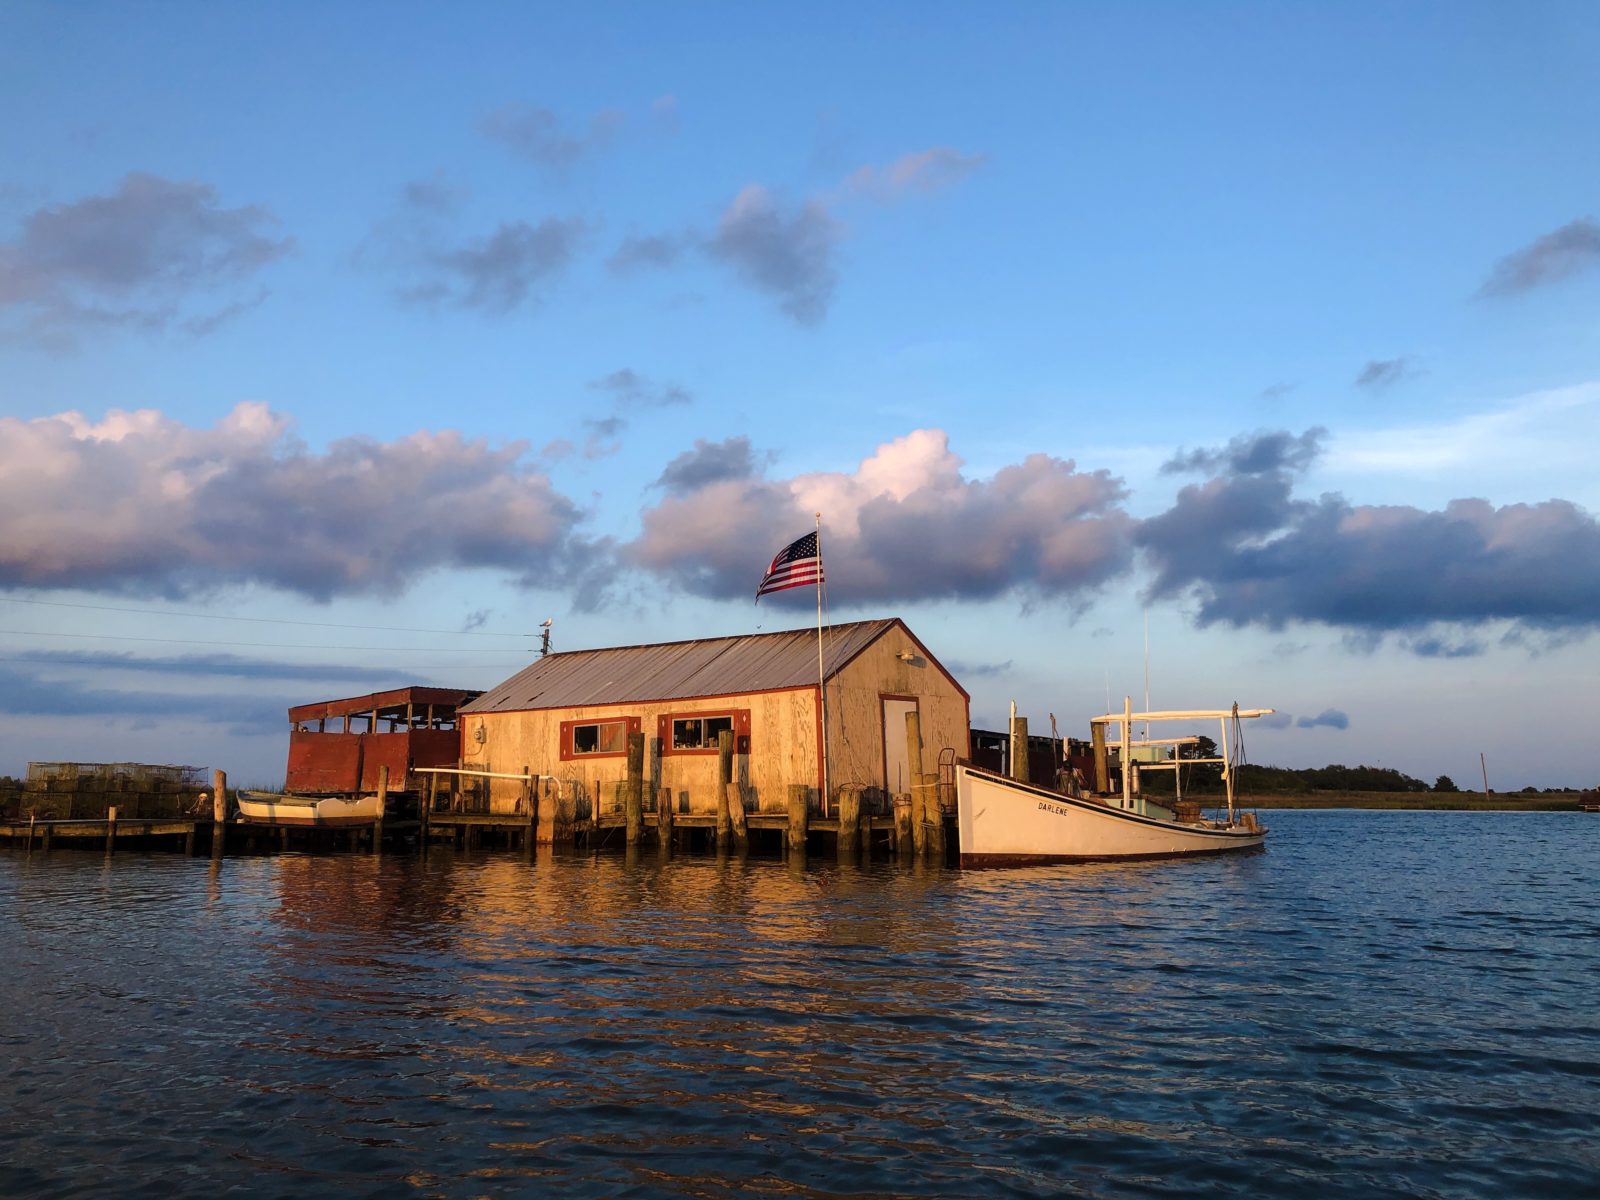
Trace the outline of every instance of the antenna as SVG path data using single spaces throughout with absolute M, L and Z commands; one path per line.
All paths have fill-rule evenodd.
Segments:
M 547 656 L 551 650 L 551 634 L 553 623 L 553 618 L 548 618 L 540 624 L 541 634 L 541 640 L 540 657 Z

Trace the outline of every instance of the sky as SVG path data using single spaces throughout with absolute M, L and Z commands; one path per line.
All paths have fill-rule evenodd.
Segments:
M 821 518 L 828 620 L 901 616 L 971 693 L 974 725 L 1001 729 L 1013 699 L 1034 728 L 1086 737 L 1088 718 L 1129 695 L 1156 708 L 1274 707 L 1245 733 L 1249 761 L 1295 767 L 1364 763 L 1477 786 L 1481 754 L 1496 790 L 1600 783 L 1600 153 L 1600 9 L 1592 4 L 384 5 L 12 3 L 0 7 L 0 731 L 0 774 L 39 760 L 175 762 L 224 769 L 246 785 L 281 782 L 290 705 L 414 683 L 489 688 L 527 664 L 548 617 L 558 651 L 794 628 L 816 619 L 812 594 L 752 598 L 767 561 Z

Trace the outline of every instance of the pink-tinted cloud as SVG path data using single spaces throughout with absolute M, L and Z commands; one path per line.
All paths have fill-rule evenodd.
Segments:
M 397 593 L 436 567 L 495 568 L 524 578 L 585 556 L 575 534 L 579 509 L 524 461 L 522 443 L 495 446 L 451 432 L 420 432 L 389 442 L 353 437 L 312 452 L 293 438 L 289 418 L 260 404 L 246 402 L 211 428 L 193 428 L 153 410 L 113 411 L 96 423 L 74 412 L 34 420 L 0 419 L 0 587 L 78 587 L 120 592 L 177 595 L 254 582 L 323 600 L 339 594 Z
M 643 515 L 642 536 L 622 549 L 624 559 L 698 595 L 729 598 L 752 596 L 762 562 L 777 548 L 812 526 L 815 512 L 823 513 L 823 544 L 830 589 L 837 602 L 856 603 L 911 599 L 984 598 L 1012 592 L 1078 600 L 1128 566 L 1132 521 L 1120 506 L 1123 486 L 1105 472 L 1080 472 L 1071 461 L 1036 453 L 986 479 L 968 479 L 944 432 L 926 428 L 881 446 L 851 472 L 825 472 L 772 480 L 757 474 L 754 459 L 741 454 L 739 475 L 712 473 L 703 485 L 679 487 Z

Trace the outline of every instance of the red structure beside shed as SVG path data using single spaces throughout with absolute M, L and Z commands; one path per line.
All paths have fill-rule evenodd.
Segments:
M 351 794 L 376 791 L 382 766 L 388 766 L 391 791 L 419 790 L 423 782 L 412 774 L 419 768 L 454 765 L 461 757 L 457 709 L 481 695 L 478 691 L 429 687 L 408 687 L 344 699 L 295 706 L 288 710 L 291 729 L 285 788 L 286 793 Z

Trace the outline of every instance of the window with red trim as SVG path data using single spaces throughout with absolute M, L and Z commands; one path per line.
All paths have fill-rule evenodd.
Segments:
M 750 714 L 748 709 L 672 714 L 658 717 L 658 735 L 663 755 L 684 754 L 714 754 L 718 752 L 720 732 L 730 729 L 735 735 L 735 750 L 739 753 L 749 753 Z
M 634 716 L 601 720 L 575 720 L 561 722 L 560 756 L 562 760 L 626 756 L 628 735 L 640 730 L 640 720 Z

